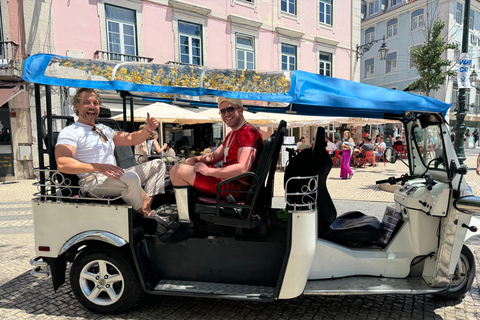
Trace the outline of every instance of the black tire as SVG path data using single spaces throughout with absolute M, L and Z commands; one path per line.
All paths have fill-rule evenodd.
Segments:
M 89 310 L 98 313 L 109 313 L 114 314 L 123 312 L 130 308 L 137 300 L 141 292 L 141 288 L 133 263 L 125 255 L 118 251 L 106 252 L 108 251 L 90 250 L 78 255 L 73 263 L 70 274 L 70 281 L 73 293 L 82 306 Z
M 476 269 L 474 255 L 467 246 L 463 245 L 460 257 L 460 262 L 461 260 L 463 270 L 463 274 L 459 274 L 458 264 L 454 273 L 451 286 L 447 292 L 440 294 L 436 294 L 435 297 L 445 300 L 450 300 L 463 299 L 466 293 L 470 290 L 475 274 Z

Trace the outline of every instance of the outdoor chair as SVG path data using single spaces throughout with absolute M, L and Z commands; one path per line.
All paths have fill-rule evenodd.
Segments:
M 341 150 L 336 150 L 335 153 L 333 161 L 333 168 L 336 165 L 341 166 L 341 156 L 340 154 Z
M 382 151 L 382 154 L 380 156 L 376 155 L 375 159 L 376 163 L 379 163 L 382 159 L 384 163 L 384 166 L 386 166 L 385 155 L 384 156 L 384 151 Z
M 364 167 L 366 168 L 367 161 L 371 161 L 370 162 L 373 168 L 374 167 L 376 162 L 376 151 L 364 151 L 362 152 L 363 156 Z

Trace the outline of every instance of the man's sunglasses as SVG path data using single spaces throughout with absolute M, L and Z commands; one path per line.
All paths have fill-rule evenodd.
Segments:
M 95 126 L 93 128 L 92 126 L 92 131 L 99 135 L 101 140 L 104 142 L 107 142 L 108 141 L 108 137 L 99 129 Z
M 220 113 L 218 114 L 225 115 L 226 111 L 227 113 L 231 113 L 235 111 L 235 110 L 241 108 L 239 107 L 228 107 L 224 109 L 222 109 L 218 112 Z

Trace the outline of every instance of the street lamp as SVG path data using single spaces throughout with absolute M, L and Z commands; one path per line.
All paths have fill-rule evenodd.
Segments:
M 476 87 L 477 76 L 478 76 L 475 70 L 475 68 L 470 75 L 469 78 L 471 86 L 472 87 Z
M 364 53 L 368 52 L 374 44 L 382 40 L 383 42 L 379 50 L 378 51 L 380 60 L 386 60 L 386 56 L 389 50 L 386 45 L 385 41 L 385 37 L 384 35 L 382 39 L 380 39 L 374 40 L 368 43 L 361 45 L 357 45 L 356 56 L 357 62 L 359 58 L 361 58 L 364 54 Z

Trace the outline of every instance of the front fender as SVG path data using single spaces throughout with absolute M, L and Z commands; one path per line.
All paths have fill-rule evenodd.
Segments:
M 97 241 L 106 243 L 113 246 L 120 247 L 124 246 L 128 242 L 126 240 L 112 233 L 106 231 L 96 230 L 88 231 L 76 235 L 67 241 L 62 247 L 59 253 L 61 255 L 76 245 L 86 241 Z
M 87 242 L 92 242 L 92 241 L 117 247 L 122 247 L 128 243 L 126 240 L 116 235 L 109 232 L 97 230 L 89 231 L 78 234 L 70 239 L 63 245 L 57 258 L 47 257 L 41 258 L 48 263 L 50 267 L 53 285 L 55 292 L 65 281 L 66 261 L 67 263 L 66 255 L 69 250 L 79 246 Z

